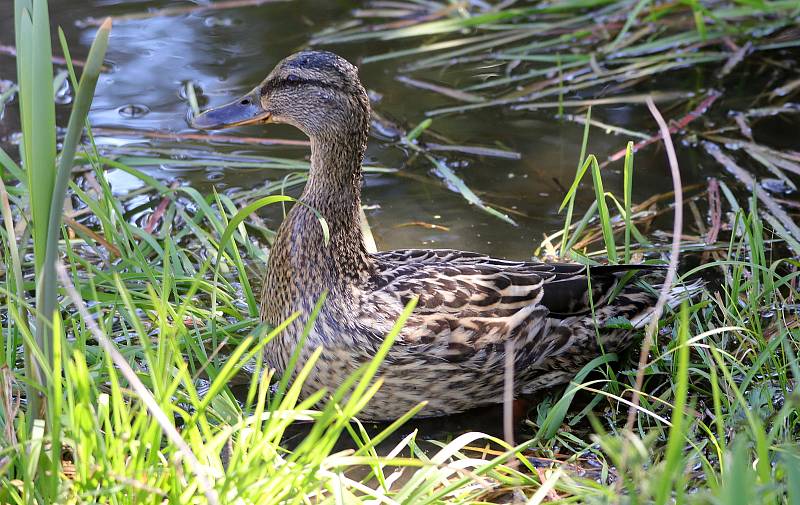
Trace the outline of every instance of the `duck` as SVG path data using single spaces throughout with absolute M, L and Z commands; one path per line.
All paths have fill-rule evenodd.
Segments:
M 624 280 L 628 272 L 657 270 L 662 267 L 641 265 L 597 265 L 501 259 L 479 253 L 446 249 L 404 249 L 369 253 L 360 226 L 362 167 L 370 126 L 370 102 L 355 65 L 330 51 L 304 50 L 281 60 L 260 84 L 242 97 L 193 117 L 193 128 L 209 130 L 256 124 L 283 123 L 296 127 L 310 139 L 310 171 L 302 194 L 281 223 L 269 253 L 260 301 L 262 321 L 274 327 L 300 313 L 280 334 L 264 345 L 264 361 L 280 375 L 284 373 L 297 349 L 297 362 L 290 374 L 302 369 L 317 348 L 323 349 L 301 388 L 302 399 L 322 390 L 335 391 L 353 372 L 371 361 L 411 299 L 417 303 L 378 369 L 383 385 L 357 417 L 367 421 L 387 421 L 399 418 L 425 401 L 418 417 L 444 416 L 502 402 L 507 358 L 512 354 L 514 397 L 534 399 L 549 389 L 568 383 L 586 364 L 603 353 L 619 353 L 629 347 L 652 312 L 657 299 L 652 289 Z M 304 342 L 303 330 L 321 296 L 327 296 Z M 327 224 L 327 234 L 319 223 L 320 215 Z

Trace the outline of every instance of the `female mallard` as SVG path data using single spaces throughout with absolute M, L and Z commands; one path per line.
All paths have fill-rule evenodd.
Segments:
M 331 52 L 304 51 L 283 59 L 260 85 L 243 97 L 194 118 L 195 128 L 210 129 L 258 123 L 289 123 L 304 132 L 311 140 L 311 170 L 300 200 L 306 205 L 295 205 L 281 225 L 270 254 L 261 302 L 263 319 L 274 326 L 299 310 L 301 314 L 284 333 L 266 345 L 266 363 L 282 374 L 298 342 L 305 320 L 324 291 L 329 295 L 299 356 L 298 371 L 313 350 L 323 345 L 324 351 L 303 388 L 305 397 L 323 387 L 331 392 L 356 369 L 371 359 L 409 300 L 418 296 L 418 304 L 381 366 L 382 387 L 360 416 L 380 421 L 399 417 L 424 399 L 429 402 L 420 415 L 435 416 L 456 413 L 473 407 L 502 401 L 506 342 L 514 344 L 515 394 L 526 395 L 569 381 L 577 371 L 602 352 L 617 352 L 628 346 L 635 332 L 606 326 L 609 318 L 619 316 L 638 324 L 650 315 L 655 298 L 640 288 L 625 285 L 611 303 L 606 303 L 622 272 L 643 268 L 630 266 L 585 267 L 577 264 L 550 264 L 496 259 L 472 252 L 414 249 L 367 253 L 359 224 L 362 161 L 369 131 L 370 105 L 355 66 Z M 327 246 L 313 208 L 328 221 L 330 237 Z

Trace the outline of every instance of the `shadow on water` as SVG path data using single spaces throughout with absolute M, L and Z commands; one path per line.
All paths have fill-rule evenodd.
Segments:
M 521 153 L 521 160 L 449 155 L 448 160 L 469 185 L 494 204 L 513 210 L 518 227 L 508 225 L 472 206 L 432 176 L 430 163 L 413 157 L 398 144 L 381 140 L 373 134 L 367 155 L 369 163 L 399 169 L 415 178 L 388 174 L 367 175 L 363 198 L 378 248 L 436 247 L 474 250 L 508 258 L 529 258 L 544 234 L 560 228 L 563 218 L 556 213 L 566 188 L 570 186 L 579 156 L 583 125 L 554 119 L 553 111 L 511 112 L 490 108 L 478 114 L 454 115 L 435 119 L 432 129 L 459 144 L 498 146 Z M 303 0 L 114 22 L 107 59 L 111 71 L 101 76 L 90 118 L 94 127 L 196 134 L 186 123 L 188 105 L 182 88 L 188 80 L 197 84 L 202 106 L 219 104 L 252 88 L 283 57 L 306 46 L 311 34 L 348 19 L 357 2 L 317 0 Z M 423 121 L 427 110 L 449 104 L 443 97 L 409 87 L 397 81 L 397 62 L 364 64 L 361 69 L 362 82 L 373 92 L 375 110 L 408 129 Z M 95 30 L 84 22 L 90 18 L 127 15 L 167 6 L 196 4 L 154 1 L 50 0 L 52 24 L 63 27 L 74 58 L 84 58 Z M 203 192 L 247 189 L 280 179 L 286 173 L 266 170 L 175 167 L 167 164 L 150 168 L 147 173 L 165 181 L 181 181 Z M 476 430 L 500 436 L 501 414 L 495 407 L 445 419 L 415 421 L 414 425 L 432 439 L 445 440 L 448 433 Z M 670 185 L 664 152 L 652 147 L 637 154 L 634 202 L 665 191 Z M 753 132 L 756 137 L 769 138 L 775 147 L 797 149 L 797 115 L 763 120 Z M 638 131 L 653 132 L 656 128 L 642 107 L 619 105 L 600 108 L 595 118 Z M 684 184 L 702 183 L 710 176 L 726 177 L 723 168 L 692 149 L 679 149 Z M 748 97 L 760 92 L 768 78 L 756 66 L 742 65 L 742 85 L 726 98 L 726 108 L 747 107 Z M 304 147 L 276 147 L 214 143 L 214 152 L 232 155 L 266 155 L 299 158 L 307 154 Z M 704 76 L 691 69 L 656 81 L 665 88 L 697 91 L 706 86 Z M 591 132 L 588 152 L 604 157 L 622 148 L 628 138 L 595 131 Z M 15 153 L 13 133 L 20 129 L 15 103 L 9 104 L 0 124 L 0 144 Z M 265 136 L 303 140 L 299 132 L 284 126 L 274 126 L 267 132 L 258 126 L 239 130 L 238 135 L 252 137 Z M 100 146 L 148 145 L 144 136 L 98 135 Z M 369 44 L 326 46 L 356 63 L 371 52 Z M 109 172 L 111 186 L 121 194 L 137 189 L 141 182 L 119 171 Z M 0 15 L 1 44 L 12 45 L 13 11 L 7 3 Z M 606 187 L 616 192 L 621 186 L 621 162 L 608 168 Z M 209 143 L 189 140 L 158 145 L 209 152 Z M 16 71 L 14 58 L 0 54 L 0 75 L 12 80 Z M 274 230 L 282 216 L 278 211 L 265 210 L 264 217 Z M 589 187 L 580 193 L 578 204 L 585 207 L 595 198 Z M 59 124 L 66 124 L 67 105 L 59 107 Z M 672 118 L 686 111 L 664 111 Z M 438 226 L 409 225 L 418 221 Z

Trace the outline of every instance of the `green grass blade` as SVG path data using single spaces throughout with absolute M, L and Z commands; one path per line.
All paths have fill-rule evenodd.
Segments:
M 593 181 L 598 208 L 607 255 L 610 262 L 617 263 L 617 255 L 612 226 L 601 175 L 599 166 L 595 157 L 591 156 L 591 164 Z
M 664 464 L 663 473 L 656 482 L 654 501 L 657 505 L 664 505 L 670 498 L 670 493 L 673 488 L 673 484 L 681 473 L 684 462 L 682 453 L 683 447 L 686 415 L 685 410 L 687 404 L 689 375 L 689 348 L 687 344 L 689 329 L 689 310 L 685 301 L 681 308 L 678 329 L 678 349 L 675 391 L 671 420 L 672 424 L 670 428 Z
M 35 226 L 44 228 L 46 232 L 45 256 L 41 284 L 42 294 L 37 293 L 38 305 L 46 321 L 50 320 L 55 309 L 56 299 L 56 287 L 55 264 L 62 220 L 62 208 L 71 174 L 76 151 L 94 95 L 96 84 L 106 52 L 111 26 L 110 17 L 101 26 L 90 49 L 86 65 L 80 80 L 72 108 L 55 178 L 53 182 L 47 228 L 34 222 Z M 41 331 L 49 331 L 46 325 Z
M 590 105 L 587 110 L 578 165 L 576 169 L 576 175 L 573 183 L 559 209 L 559 213 L 563 209 L 564 203 L 568 201 L 567 212 L 565 219 L 561 244 L 560 256 L 564 258 L 568 250 L 567 246 L 569 242 L 569 230 L 571 226 L 576 195 L 577 185 L 586 169 L 584 166 L 589 134 L 589 129 L 591 121 L 591 113 L 592 109 Z
M 625 221 L 624 256 L 624 261 L 629 263 L 631 255 L 630 251 L 631 239 L 631 230 L 633 229 L 632 218 L 632 201 L 633 167 L 633 142 L 629 141 L 626 146 L 626 150 L 624 162 L 623 176 L 624 180 L 624 217 Z
M 435 168 L 435 172 L 450 186 L 454 188 L 469 202 L 485 212 L 510 224 L 516 226 L 516 222 L 507 215 L 491 207 L 483 202 L 466 184 L 463 180 L 459 177 L 443 162 L 430 155 L 426 155 Z
M 555 436 L 564 419 L 576 393 L 582 389 L 580 385 L 588 374 L 599 366 L 609 363 L 617 359 L 617 355 L 613 353 L 608 353 L 595 358 L 585 365 L 570 382 L 577 385 L 565 392 L 555 405 L 551 408 L 540 427 L 536 437 L 543 440 L 550 440 Z

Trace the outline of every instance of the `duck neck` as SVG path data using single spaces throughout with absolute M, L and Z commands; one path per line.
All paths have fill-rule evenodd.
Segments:
M 343 131 L 327 136 L 316 136 L 311 138 L 311 167 L 308 181 L 300 198 L 304 205 L 296 205 L 293 214 L 297 212 L 302 229 L 294 228 L 294 247 L 298 255 L 320 262 L 320 266 L 341 280 L 359 278 L 368 268 L 369 256 L 364 245 L 360 222 L 362 170 L 361 165 L 366 146 L 366 132 L 360 133 Z M 318 219 L 308 207 L 317 211 L 326 220 L 329 231 L 329 244 L 325 244 L 321 233 L 322 229 L 318 222 L 308 223 L 309 218 Z M 317 232 L 308 232 L 311 228 Z
M 346 209 L 349 218 L 352 210 L 358 211 L 360 204 L 360 197 L 362 178 L 362 170 L 361 165 L 365 148 L 360 142 L 334 136 L 327 136 L 323 138 L 311 137 L 311 165 L 308 180 L 300 199 L 325 214 L 326 219 L 336 220 L 344 217 Z

